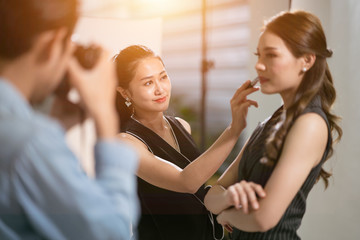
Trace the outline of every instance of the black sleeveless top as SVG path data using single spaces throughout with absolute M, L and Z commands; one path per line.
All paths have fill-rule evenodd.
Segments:
M 296 232 L 300 226 L 306 207 L 306 199 L 310 191 L 315 183 L 323 164 L 327 157 L 332 143 L 330 128 L 327 118 L 321 106 L 321 102 L 319 97 L 315 97 L 305 109 L 303 113 L 313 112 L 318 114 L 326 121 L 328 128 L 328 140 L 326 148 L 320 163 L 312 169 L 305 181 L 285 212 L 278 224 L 273 228 L 266 232 L 246 232 L 236 229 L 233 230 L 232 239 L 240 240 L 273 240 L 285 240 L 300 239 Z M 251 136 L 245 149 L 239 165 L 239 169 L 238 173 L 239 181 L 243 180 L 250 181 L 261 184 L 264 188 L 276 165 L 270 166 L 261 163 L 260 160 L 263 156 L 265 149 L 265 141 L 271 128 L 276 124 L 276 120 L 280 115 L 282 111 L 282 106 L 269 118 L 258 125 Z
M 209 222 L 206 208 L 202 203 L 206 192 L 202 186 L 196 194 L 179 193 L 167 190 L 154 186 L 138 177 L 138 194 L 141 205 L 141 216 L 138 228 L 138 239 L 143 240 L 192 240 L 212 239 L 212 231 Z M 200 154 L 191 136 L 182 125 L 182 124 L 173 117 L 165 116 L 170 124 L 178 141 L 181 153 L 176 150 L 157 134 L 132 118 L 126 123 L 125 132 L 132 135 L 142 141 L 154 155 L 171 162 L 181 168 L 185 168 L 190 162 L 197 158 Z

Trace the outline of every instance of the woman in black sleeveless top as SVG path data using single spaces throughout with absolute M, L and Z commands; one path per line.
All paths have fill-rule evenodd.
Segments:
M 300 226 L 305 210 L 308 193 L 319 178 L 323 178 L 327 187 L 330 174 L 321 167 L 330 156 L 332 152 L 332 134 L 337 133 L 340 140 L 342 132 L 336 122 L 338 118 L 329 111 L 335 99 L 336 95 L 331 75 L 327 65 L 326 58 L 331 56 L 332 52 L 327 47 L 325 36 L 318 18 L 308 12 L 298 11 L 295 12 L 284 12 L 272 18 L 265 25 L 260 37 L 257 50 L 258 60 L 255 67 L 260 78 L 261 92 L 268 94 L 280 93 L 284 104 L 272 116 L 258 125 L 235 161 L 206 195 L 205 202 L 208 209 L 214 213 L 219 214 L 217 218 L 219 223 L 233 229 L 232 239 L 274 239 L 279 240 L 300 239 L 296 232 Z M 265 192 L 258 187 L 254 187 L 254 183 L 261 185 Z
M 142 214 L 139 225 L 139 233 L 140 239 L 212 239 L 212 231 L 206 209 L 202 203 L 205 195 L 205 191 L 203 185 L 195 194 L 174 192 L 157 187 L 139 178 L 138 179 L 138 192 L 141 204 Z M 166 141 L 151 130 L 140 123 L 133 119 L 129 120 L 126 126 L 125 132 L 145 142 L 149 150 L 155 155 L 159 157 L 175 164 L 181 168 L 185 168 L 189 163 L 200 155 L 192 138 L 180 122 L 173 117 L 166 116 L 166 120 L 170 123 L 179 144 L 179 148 L 183 151 L 179 152 L 169 145 Z
M 138 228 L 138 239 L 155 240 L 184 240 L 221 239 L 223 234 L 221 225 L 217 225 L 217 231 L 213 232 L 213 227 L 209 220 L 208 213 L 203 203 L 205 192 L 203 184 L 216 172 L 231 151 L 244 127 L 248 108 L 252 105 L 257 106 L 256 102 L 247 99 L 248 95 L 258 89 L 252 88 L 247 88 L 249 81 L 238 89 L 231 101 L 231 105 L 233 120 L 230 125 L 217 140 L 204 154 L 200 155 L 191 136 L 190 125 L 182 119 L 166 116 L 162 113 L 168 108 L 171 92 L 171 85 L 162 60 L 149 49 L 143 46 L 136 45 L 125 48 L 114 59 L 116 66 L 118 81 L 118 94 L 117 105 L 121 121 L 121 132 L 119 138 L 135 146 L 140 156 L 140 162 L 138 172 L 138 193 L 141 204 L 141 217 Z

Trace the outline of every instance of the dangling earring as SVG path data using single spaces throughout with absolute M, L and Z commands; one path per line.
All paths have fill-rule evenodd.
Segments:
M 304 74 L 307 70 L 307 68 L 305 67 L 304 68 L 303 66 L 302 71 Z
M 130 107 L 132 103 L 131 104 L 131 100 L 127 97 L 126 98 L 125 105 L 128 107 Z

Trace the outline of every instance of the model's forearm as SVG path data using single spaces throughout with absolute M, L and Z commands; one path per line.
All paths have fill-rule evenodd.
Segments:
M 223 187 L 219 185 L 214 185 L 209 191 L 205 197 L 204 201 L 206 208 L 210 211 L 215 214 L 219 214 L 222 211 L 230 207 L 226 200 L 226 189 Z
M 238 210 L 234 208 L 230 208 L 232 209 L 225 210 L 218 216 L 218 220 L 220 223 L 225 222 L 238 229 L 249 232 L 262 232 L 267 230 L 265 228 L 261 219 L 259 219 L 259 216 L 256 211 L 253 211 L 248 214 L 246 214 L 240 209 Z
M 218 169 L 226 159 L 229 154 L 238 140 L 239 134 L 233 132 L 229 126 L 208 150 L 188 165 L 181 173 L 184 183 L 189 185 L 192 191 L 196 192 L 198 188 L 208 180 Z
M 218 222 L 222 224 L 226 223 L 241 230 L 249 232 L 265 232 L 276 226 L 280 220 L 283 215 L 283 212 L 277 210 L 276 207 L 271 206 L 271 209 L 268 202 L 268 204 L 261 204 L 258 210 L 251 209 L 249 213 L 245 214 L 241 209 L 230 208 L 232 209 L 224 210 L 218 217 Z

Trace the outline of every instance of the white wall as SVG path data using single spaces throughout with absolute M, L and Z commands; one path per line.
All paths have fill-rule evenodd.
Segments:
M 333 57 L 328 61 L 334 80 L 338 96 L 334 109 L 334 112 L 343 118 L 341 125 L 344 133 L 342 141 L 335 148 L 335 155 L 325 164 L 326 168 L 332 170 L 334 176 L 330 182 L 329 187 L 325 192 L 323 182 L 319 182 L 309 194 L 307 210 L 298 234 L 305 240 L 347 240 L 360 239 L 360 182 L 358 177 L 360 170 L 360 145 L 358 140 L 360 133 L 360 99 L 357 94 L 360 89 L 360 69 L 359 65 L 360 47 L 360 0 L 292 0 L 292 9 L 303 9 L 314 13 L 321 19 L 328 41 L 328 45 L 334 52 Z M 252 38 L 250 51 L 255 51 L 259 32 L 263 20 L 282 10 L 287 10 L 289 1 L 279 0 L 250 0 L 252 16 L 251 20 Z M 270 115 L 280 104 L 281 99 L 276 96 L 265 96 L 260 93 L 255 97 L 260 105 L 260 109 L 250 109 L 248 120 L 248 132 L 251 132 L 258 122 Z M 255 56 L 249 64 L 249 70 L 255 75 L 254 65 L 255 61 Z
M 144 45 L 149 47 L 158 54 L 161 55 L 162 37 L 162 18 L 126 19 L 109 16 L 108 14 L 104 15 L 106 17 L 96 16 L 89 16 L 91 17 L 84 16 L 80 17 L 75 30 L 75 34 L 81 43 L 89 43 L 94 42 L 99 43 L 104 47 L 110 51 L 111 55 L 118 53 L 122 49 L 130 45 L 139 44 Z
M 317 15 L 321 20 L 327 35 L 328 45 L 334 52 L 333 56 L 328 62 L 333 76 L 338 96 L 334 111 L 343 118 L 341 125 L 344 133 L 342 141 L 335 148 L 335 153 L 327 165 L 327 169 L 333 169 L 334 176 L 328 189 L 324 192 L 322 184 L 317 184 L 309 197 L 307 213 L 304 218 L 300 234 L 304 239 L 351 240 L 360 238 L 360 182 L 358 177 L 360 169 L 360 145 L 358 140 L 360 132 L 360 101 L 358 94 L 360 87 L 359 75 L 360 71 L 359 65 L 360 47 L 360 0 L 316 0 L 293 0 L 292 8 L 307 10 Z

